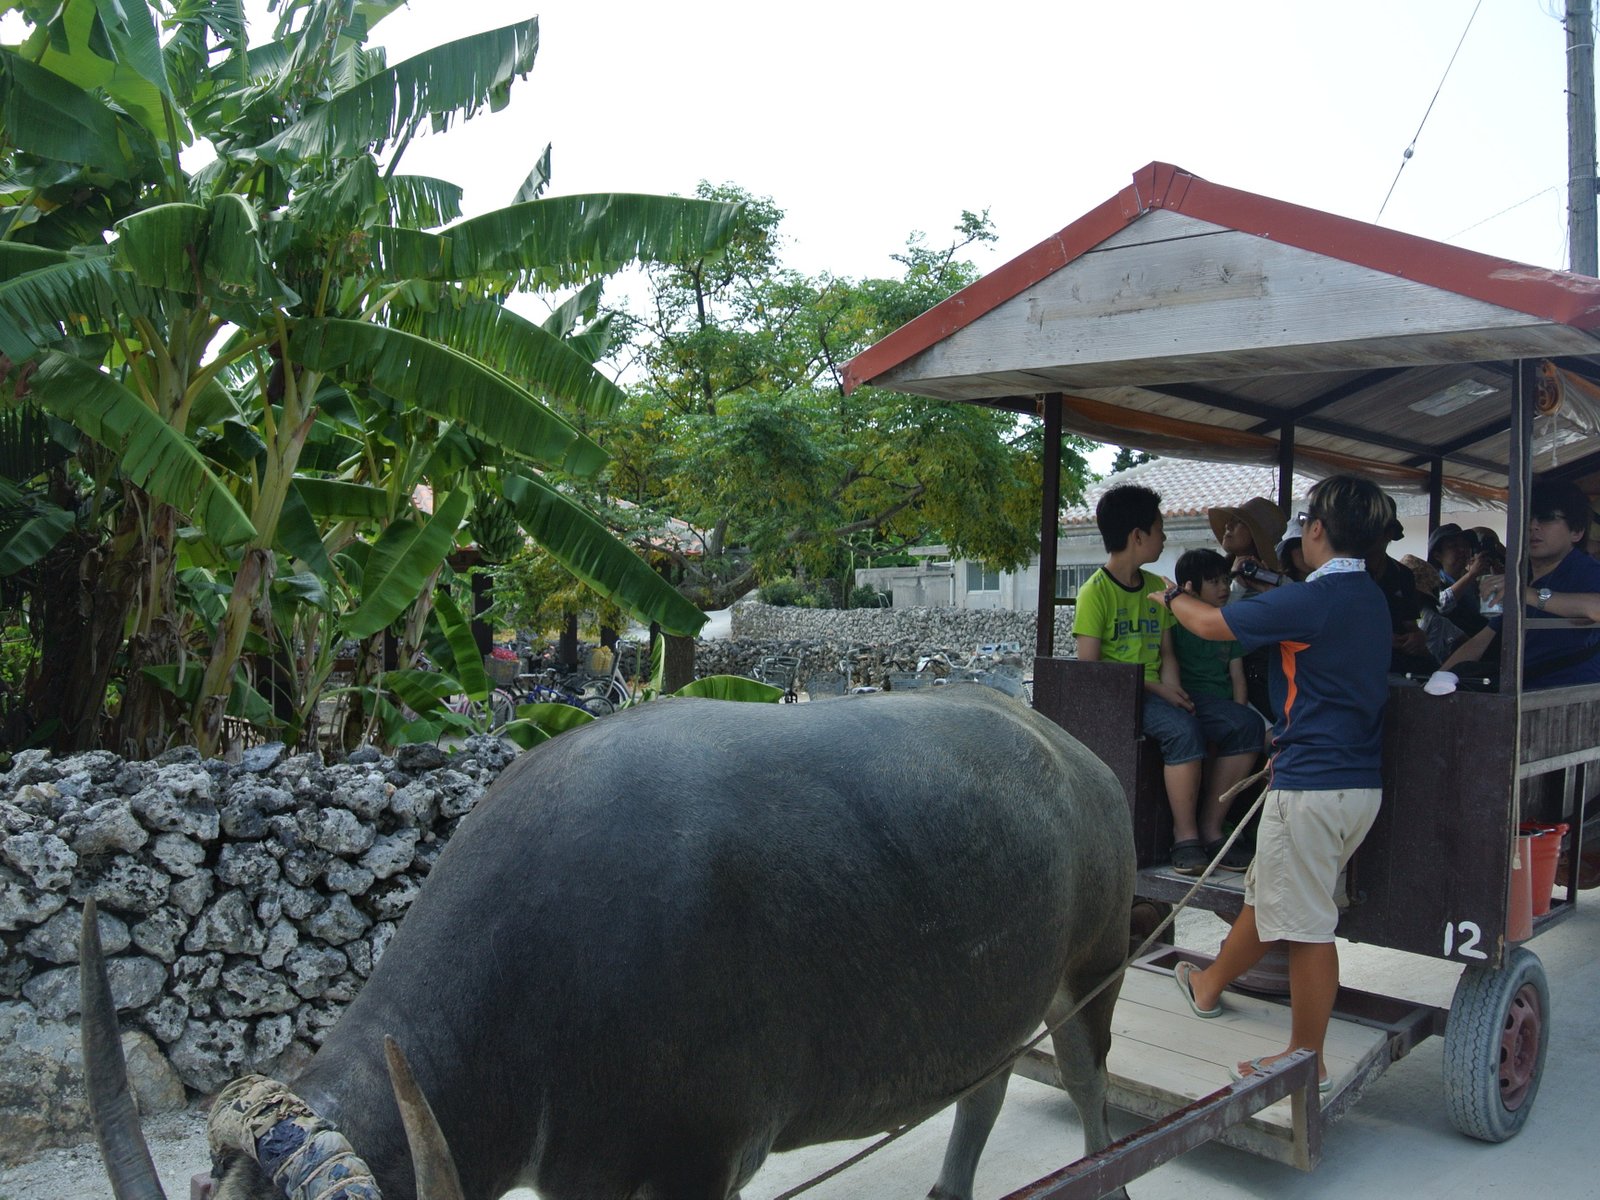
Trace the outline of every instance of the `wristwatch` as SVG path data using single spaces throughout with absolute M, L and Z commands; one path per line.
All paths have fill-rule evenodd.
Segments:
M 1537 591 L 1537 606 L 1541 611 L 1545 610 L 1547 604 L 1553 593 L 1549 587 L 1541 588 Z
M 1181 594 L 1184 594 L 1185 590 L 1181 584 L 1175 584 L 1164 593 L 1163 600 L 1166 606 L 1170 607 L 1175 597 Z

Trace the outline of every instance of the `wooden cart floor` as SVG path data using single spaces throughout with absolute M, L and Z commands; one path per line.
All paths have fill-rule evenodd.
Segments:
M 1191 1012 L 1166 969 L 1139 964 L 1127 971 L 1113 1018 L 1113 1043 L 1108 1062 L 1112 1105 L 1148 1118 L 1159 1118 L 1230 1083 L 1230 1065 L 1285 1049 L 1291 1028 L 1288 1006 L 1230 990 L 1224 998 L 1224 1014 L 1214 1019 L 1200 1019 Z M 1335 1017 L 1329 1025 L 1324 1058 L 1335 1084 L 1322 1098 L 1321 1120 L 1329 1120 L 1346 1108 L 1375 1063 L 1387 1056 L 1385 1031 Z M 1223 1134 L 1218 1140 L 1263 1157 L 1309 1169 L 1305 1146 L 1296 1142 L 1290 1099 L 1285 1098 Z M 1035 1053 L 1034 1062 L 1020 1061 L 1016 1071 L 1047 1083 L 1055 1083 L 1051 1055 Z M 1038 1050 L 1049 1052 L 1048 1040 Z

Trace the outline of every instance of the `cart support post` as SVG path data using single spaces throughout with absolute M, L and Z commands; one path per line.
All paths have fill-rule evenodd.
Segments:
M 1044 422 L 1040 532 L 1040 555 L 1036 652 L 1038 657 L 1051 657 L 1054 653 L 1057 563 L 1060 519 L 1060 473 L 1062 442 L 1062 397 L 1060 393 L 1048 393 L 1041 397 L 1040 406 Z
M 1538 360 L 1524 359 L 1513 363 L 1512 416 L 1509 430 L 1505 585 L 1503 589 L 1504 609 L 1501 628 L 1500 689 L 1501 693 L 1520 694 L 1524 627 L 1523 584 L 1527 577 L 1527 546 L 1528 506 L 1531 483 L 1532 442 L 1535 398 L 1538 380 Z M 1512 763 L 1513 782 L 1516 778 L 1516 763 Z
M 1278 508 L 1291 521 L 1296 514 L 1293 498 L 1295 451 L 1295 429 L 1292 422 L 1286 422 L 1279 431 L 1278 470 Z

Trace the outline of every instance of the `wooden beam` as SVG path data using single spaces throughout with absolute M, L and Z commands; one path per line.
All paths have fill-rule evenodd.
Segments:
M 1292 425 L 1366 389 L 1404 372 L 1409 369 L 1396 367 L 1371 371 L 1335 387 L 1285 412 L 1281 417 L 1265 421 L 1252 428 L 1252 432 L 1267 434 L 1283 424 Z
M 1225 393 L 1203 385 L 1187 384 L 1144 385 L 1143 390 L 1266 420 L 1282 419 L 1287 412 Z M 1309 417 L 1296 423 L 1302 428 L 1370 445 L 1410 454 L 1425 462 L 1440 452 L 1437 448 L 1411 440 L 1378 433 L 1342 422 L 1320 417 Z M 1452 460 L 1477 469 L 1497 473 L 1504 469 L 1502 465 L 1467 455 L 1451 454 Z

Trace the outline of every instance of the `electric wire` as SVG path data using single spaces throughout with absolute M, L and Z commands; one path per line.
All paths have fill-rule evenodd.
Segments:
M 1461 229 L 1442 240 L 1452 242 L 1457 238 L 1470 231 L 1499 218 L 1545 195 L 1553 193 L 1560 195 L 1560 189 L 1554 185 L 1546 187 L 1507 207 L 1500 210 Z
M 1398 183 L 1405 166 L 1414 154 L 1416 144 L 1432 110 L 1439 96 L 1468 33 L 1482 4 L 1482 0 L 1477 1 L 1456 47 L 1445 69 L 1438 86 L 1425 112 L 1416 132 L 1403 153 L 1401 163 L 1381 205 L 1374 223 L 1379 222 Z

